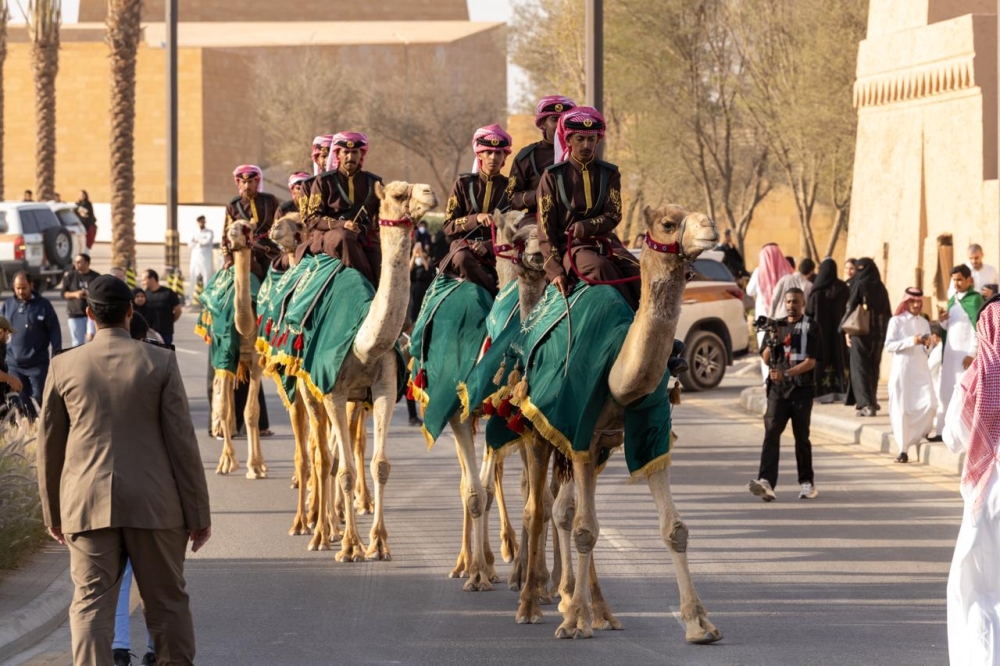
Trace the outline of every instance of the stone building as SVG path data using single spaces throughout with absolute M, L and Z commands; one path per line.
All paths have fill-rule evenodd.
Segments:
M 485 95 L 493 95 L 501 109 L 506 105 L 506 35 L 503 23 L 470 23 L 465 0 L 388 0 L 372 4 L 341 0 L 302 0 L 291 13 L 284 4 L 268 0 L 244 0 L 236 4 L 219 0 L 179 0 L 179 189 L 181 237 L 194 227 L 194 213 L 207 213 L 210 226 L 221 230 L 222 206 L 235 194 L 231 173 L 236 164 L 262 162 L 262 133 L 268 129 L 255 126 L 253 105 L 273 102 L 253 99 L 251 81 L 258 71 L 276 71 L 268 62 L 285 62 L 308 48 L 333 67 L 346 67 L 362 77 L 375 80 L 385 71 L 404 71 L 414 78 L 445 67 L 450 77 L 439 82 L 443 101 L 450 91 L 473 85 Z M 64 199 L 74 199 L 80 189 L 86 189 L 97 204 L 97 219 L 109 220 L 106 203 L 110 197 L 110 67 L 105 36 L 106 0 L 80 0 L 79 23 L 63 25 L 57 83 L 57 134 L 56 189 Z M 165 222 L 165 68 L 163 0 L 146 0 L 137 63 L 137 96 L 135 134 L 136 232 L 139 241 L 161 241 Z M 35 125 L 30 50 L 24 26 L 11 26 L 4 76 L 4 161 L 7 198 L 34 187 Z M 431 175 L 418 159 L 406 159 L 403 149 L 375 137 L 365 167 L 385 177 L 433 183 Z M 288 171 L 308 167 L 311 135 L 302 137 L 303 160 Z M 279 194 L 287 173 L 270 174 L 269 188 Z M 99 225 L 98 240 L 110 239 L 109 225 Z M 337 90 L 319 91 L 335 105 Z
M 986 263 L 1000 265 L 1000 215 L 997 162 L 997 0 L 871 0 L 867 36 L 860 44 L 854 98 L 859 116 L 848 249 L 848 254 L 875 258 L 894 302 L 907 286 L 919 286 L 937 302 L 945 299 L 951 266 L 965 262 L 967 245 L 977 243 L 984 247 Z

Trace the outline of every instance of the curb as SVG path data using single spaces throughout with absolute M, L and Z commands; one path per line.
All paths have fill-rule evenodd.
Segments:
M 880 426 L 861 424 L 849 418 L 813 412 L 811 422 L 812 428 L 840 441 L 856 444 L 875 452 L 886 453 L 896 450 L 895 440 L 885 426 Z M 922 442 L 911 449 L 911 460 L 918 460 L 936 469 L 952 475 L 961 476 L 964 467 L 965 453 L 955 454 L 942 442 Z M 756 386 L 747 388 L 741 391 L 738 403 L 739 408 L 753 416 L 763 416 L 766 411 L 767 401 L 763 387 Z
M 20 609 L 0 621 L 0 664 L 37 644 L 67 619 L 68 611 L 73 594 L 74 587 L 68 568 L 37 597 Z

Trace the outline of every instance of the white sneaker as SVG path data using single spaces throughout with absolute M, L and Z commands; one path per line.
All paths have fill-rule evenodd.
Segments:
M 818 491 L 813 483 L 802 483 L 799 495 L 799 499 L 815 499 L 818 495 Z
M 750 491 L 753 495 L 761 497 L 762 501 L 769 502 L 776 500 L 776 496 L 769 481 L 762 478 L 760 479 L 751 480 L 748 486 Z

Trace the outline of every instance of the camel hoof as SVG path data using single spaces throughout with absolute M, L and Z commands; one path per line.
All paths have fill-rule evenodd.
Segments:
M 477 572 L 477 573 L 470 575 L 469 580 L 463 585 L 463 590 L 472 592 L 491 591 L 493 590 L 492 582 L 489 577 Z
M 508 589 L 512 591 L 520 591 L 524 581 L 522 568 L 519 561 L 516 561 L 508 576 Z
M 289 531 L 289 536 L 307 535 L 311 534 L 311 530 L 305 525 L 303 521 L 298 519 L 294 521 L 292 526 Z
M 468 571 L 463 567 L 457 567 L 453 571 L 449 573 L 449 578 L 456 579 L 465 578 L 469 576 Z
M 391 561 L 391 556 L 390 551 L 385 538 L 386 537 L 380 536 L 370 539 L 370 544 L 366 552 L 366 556 L 371 559 L 383 561 Z
M 342 547 L 335 557 L 336 561 L 341 562 L 363 562 L 366 558 L 364 550 L 358 538 L 345 538 L 342 543 Z
M 687 642 L 694 644 L 705 645 L 714 643 L 721 640 L 724 637 L 718 629 L 716 629 L 703 631 L 705 632 L 699 636 L 693 637 L 686 637 Z
M 246 479 L 255 480 L 267 478 L 266 471 L 261 471 L 252 469 L 248 469 L 246 475 Z
M 566 639 L 570 638 L 575 639 L 585 639 L 593 637 L 593 630 L 590 628 L 581 628 L 570 623 L 568 627 L 566 622 L 555 631 L 555 637 L 559 639 Z
M 535 602 L 530 601 L 526 602 L 521 602 L 516 616 L 516 624 L 537 624 L 541 622 L 543 617 L 543 613 Z

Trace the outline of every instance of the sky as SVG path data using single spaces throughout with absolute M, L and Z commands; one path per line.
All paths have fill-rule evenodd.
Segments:
M 492 21 L 509 22 L 512 15 L 512 0 L 467 0 L 471 21 Z M 527 83 L 527 78 L 522 70 L 511 65 L 508 57 L 508 105 L 512 110 Z M 79 9 L 79 0 L 62 0 L 64 22 L 71 23 L 77 21 Z M 21 14 L 20 7 L 27 6 L 27 2 L 20 2 L 15 1 L 10 3 L 12 18 L 16 22 Z

